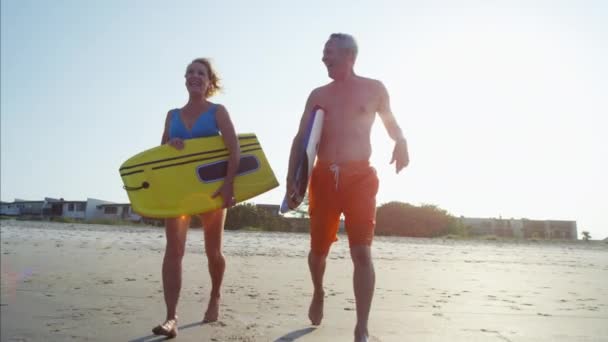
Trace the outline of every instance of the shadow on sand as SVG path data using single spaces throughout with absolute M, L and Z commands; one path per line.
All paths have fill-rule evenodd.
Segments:
M 317 329 L 313 327 L 307 327 L 309 328 L 300 329 L 289 333 L 274 340 L 274 342 L 287 342 L 294 341 L 299 338 L 312 332 L 313 331 Z

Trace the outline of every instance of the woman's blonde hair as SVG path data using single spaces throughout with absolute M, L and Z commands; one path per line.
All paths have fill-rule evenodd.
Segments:
M 205 98 L 210 98 L 222 89 L 222 87 L 220 83 L 220 79 L 211 64 L 210 60 L 207 58 L 195 58 L 190 64 L 197 63 L 203 64 L 206 68 L 208 72 L 208 76 L 210 81 L 210 83 L 206 91 Z

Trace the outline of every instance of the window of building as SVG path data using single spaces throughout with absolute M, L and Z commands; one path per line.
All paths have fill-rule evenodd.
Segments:
M 76 206 L 76 211 L 85 211 L 86 205 L 85 207 L 85 203 L 77 203 Z
M 104 214 L 115 214 L 117 213 L 117 209 L 119 208 L 116 207 L 104 207 Z
M 74 205 L 73 203 L 69 203 L 68 206 L 68 211 L 74 211 Z

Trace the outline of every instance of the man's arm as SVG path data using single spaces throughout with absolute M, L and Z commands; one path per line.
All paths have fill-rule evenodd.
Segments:
M 287 177 L 286 180 L 286 188 L 289 207 L 293 210 L 296 206 L 292 199 L 291 195 L 295 194 L 297 185 L 294 183 L 295 179 L 296 162 L 298 158 L 298 153 L 303 150 L 302 143 L 303 143 L 302 138 L 306 129 L 306 126 L 312 114 L 311 112 L 315 105 L 317 89 L 312 91 L 307 100 L 304 111 L 301 118 L 298 131 L 293 140 L 290 153 Z
M 390 105 L 390 98 L 387 90 L 382 82 L 378 81 L 378 87 L 379 101 L 377 111 L 390 137 L 395 141 L 395 145 L 392 158 L 390 163 L 396 162 L 396 172 L 398 173 L 409 164 L 409 155 L 407 147 L 407 142 L 392 112 Z
M 295 176 L 296 163 L 298 151 L 302 151 L 302 137 L 306 129 L 306 125 L 310 118 L 312 114 L 312 110 L 315 105 L 314 101 L 316 90 L 313 90 L 309 96 L 306 103 L 305 108 L 300 121 L 298 131 L 292 142 L 289 161 L 287 177 L 287 182 L 288 184 L 294 180 Z

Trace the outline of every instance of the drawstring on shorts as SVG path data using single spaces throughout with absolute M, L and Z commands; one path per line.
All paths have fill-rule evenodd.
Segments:
M 335 164 L 331 164 L 329 168 L 332 172 L 334 177 L 334 181 L 336 189 L 336 190 L 338 189 L 339 181 L 340 167 L 339 165 L 334 163 Z

